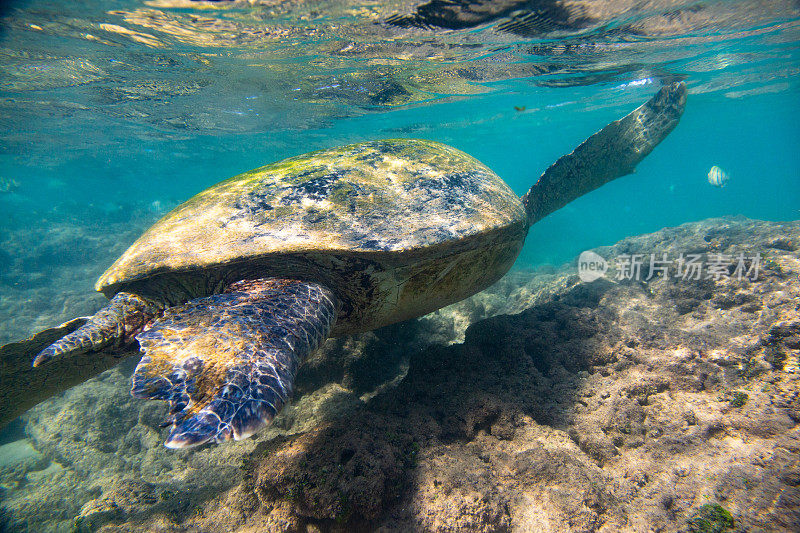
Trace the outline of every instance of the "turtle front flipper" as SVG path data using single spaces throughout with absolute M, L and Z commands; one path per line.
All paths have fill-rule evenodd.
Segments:
M 684 82 L 677 82 L 662 88 L 648 101 L 624 117 L 611 123 L 590 137 L 570 153 L 560 158 L 544 172 L 522 199 L 527 213 L 529 226 L 577 198 L 617 178 L 632 173 L 636 165 L 648 155 L 677 125 L 685 108 L 687 90 Z
M 319 284 L 294 280 L 271 278 L 234 283 L 225 293 L 197 299 L 167 310 L 164 315 L 136 337 L 145 353 L 134 374 L 131 394 L 135 397 L 169 401 L 171 414 L 166 423 L 173 426 L 165 445 L 171 448 L 184 448 L 204 443 L 247 438 L 272 420 L 289 398 L 297 369 L 301 361 L 321 344 L 330 331 L 336 318 L 337 305 L 334 293 Z
M 130 293 L 120 292 L 112 298 L 108 305 L 91 317 L 82 326 L 50 345 L 39 353 L 33 361 L 33 366 L 37 367 L 55 358 L 78 355 L 85 353 L 124 347 L 132 342 L 134 336 L 152 319 L 160 315 L 161 311 L 160 307 L 151 301 Z

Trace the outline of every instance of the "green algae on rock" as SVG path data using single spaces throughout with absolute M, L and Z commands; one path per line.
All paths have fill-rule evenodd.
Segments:
M 749 398 L 748 393 L 741 391 L 734 391 L 732 395 L 733 396 L 729 402 L 731 407 L 735 408 L 739 408 L 744 406 L 747 402 Z
M 688 530 L 692 533 L 721 533 L 734 528 L 735 522 L 730 512 L 717 503 L 703 505 L 687 522 Z
M 800 252 L 771 247 L 776 235 L 800 240 L 800 224 L 725 218 L 686 224 L 625 240 L 596 252 L 607 258 L 624 253 L 671 253 L 688 249 L 717 254 L 707 236 L 726 234 L 724 253 L 771 253 L 776 266 L 755 281 L 654 279 L 645 287 L 635 282 L 580 284 L 574 264 L 531 272 L 513 272 L 484 292 L 415 321 L 328 341 L 299 371 L 295 399 L 262 435 L 234 444 L 166 455 L 155 446 L 166 434 L 159 424 L 166 412 L 165 405 L 132 401 L 127 391 L 131 361 L 34 408 L 25 418 L 32 447 L 63 466 L 27 472 L 15 490 L 4 493 L 3 512 L 12 531 L 24 522 L 39 530 L 67 528 L 74 518 L 108 531 L 170 530 L 293 531 L 327 527 L 430 531 L 522 529 L 548 523 L 552 530 L 592 531 L 597 528 L 682 531 L 701 505 L 717 500 L 732 514 L 740 530 L 791 530 L 800 517 L 796 427 L 800 419 L 800 342 Z M 745 389 L 751 400 L 732 410 L 725 393 Z M 2 470 L 0 484 L 17 485 L 22 469 Z M 130 500 L 131 478 L 153 485 Z M 698 298 L 691 312 L 680 314 L 678 302 Z M 118 498 L 125 503 L 114 517 L 103 511 Z M 774 349 L 788 355 L 779 363 L 772 358 Z M 393 373 L 375 373 L 375 364 L 393 369 Z M 735 303 L 721 309 L 721 298 Z

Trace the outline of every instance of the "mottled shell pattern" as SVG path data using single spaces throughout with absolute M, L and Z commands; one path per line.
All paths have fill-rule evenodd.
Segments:
M 280 276 L 317 281 L 335 291 L 344 308 L 333 334 L 367 330 L 425 313 L 461 299 L 488 286 L 505 273 L 517 257 L 527 231 L 526 213 L 518 196 L 489 168 L 461 151 L 437 142 L 404 139 L 367 142 L 300 155 L 247 172 L 208 188 L 172 211 L 146 231 L 100 278 L 95 287 L 109 296 L 123 290 L 140 293 L 172 304 L 221 291 L 225 285 L 240 279 Z

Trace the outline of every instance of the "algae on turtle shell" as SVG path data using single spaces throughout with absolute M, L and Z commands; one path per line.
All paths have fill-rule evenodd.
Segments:
M 289 399 L 298 365 L 328 337 L 362 332 L 417 317 L 463 299 L 493 284 L 512 267 L 531 225 L 576 198 L 630 172 L 676 127 L 684 109 L 687 91 L 683 82 L 663 87 L 651 99 L 621 119 L 609 124 L 548 168 L 520 200 L 498 175 L 469 155 L 437 142 L 405 139 L 373 141 L 298 156 L 234 177 L 206 190 L 170 212 L 148 230 L 101 276 L 95 287 L 112 300 L 84 324 L 40 350 L 39 340 L 56 332 L 48 329 L 27 342 L 0 347 L 8 389 L 3 395 L 10 418 L 29 405 L 16 388 L 30 384 L 37 392 L 36 400 L 70 386 L 75 378 L 95 375 L 138 346 L 144 352 L 133 378 L 133 396 L 168 401 L 172 407 L 165 423 L 174 427 L 165 445 L 175 448 L 246 438 L 270 423 Z M 53 382 L 42 368 L 73 363 L 63 386 Z M 33 357 L 33 370 L 20 365 L 20 354 L 28 349 Z

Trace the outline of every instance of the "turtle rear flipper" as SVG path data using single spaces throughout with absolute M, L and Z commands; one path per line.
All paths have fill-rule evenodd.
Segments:
M 73 386 L 93 377 L 118 364 L 121 360 L 138 352 L 138 348 L 133 342 L 133 336 L 140 331 L 149 320 L 161 314 L 160 308 L 150 301 L 128 293 L 119 293 L 106 306 L 93 316 L 74 319 L 57 327 L 46 329 L 25 340 L 7 344 L 0 347 L 0 428 L 38 403 Z
M 327 336 L 336 318 L 336 299 L 331 291 L 318 284 L 293 280 L 271 278 L 234 283 L 225 293 L 196 299 L 170 309 L 148 329 L 136 336 L 145 354 L 134 373 L 131 393 L 134 397 L 169 401 L 171 414 L 166 423 L 173 426 L 165 445 L 171 448 L 191 447 L 210 441 L 240 440 L 246 438 L 271 421 L 289 398 L 298 366 L 305 356 L 318 347 Z
M 33 366 L 37 367 L 53 359 L 110 349 L 121 348 L 130 343 L 135 335 L 153 318 L 160 314 L 160 308 L 153 302 L 130 293 L 121 292 L 112 298 L 108 305 L 91 317 L 80 327 L 40 351 L 33 361 Z
M 685 106 L 687 90 L 683 81 L 661 88 L 654 97 L 621 119 L 611 123 L 590 137 L 569 154 L 563 156 L 547 169 L 523 198 L 529 226 L 579 197 L 617 178 L 632 173 L 639 162 L 643 159 L 677 126 Z
M 78 329 L 87 322 L 87 318 L 76 318 L 57 327 L 46 329 L 28 339 L 0 346 L 0 429 L 33 406 L 49 397 L 62 392 L 116 365 L 124 358 L 138 352 L 138 348 L 125 348 L 117 350 L 78 354 L 72 357 L 58 358 L 50 363 L 34 368 L 31 364 L 33 356 L 52 343 Z

